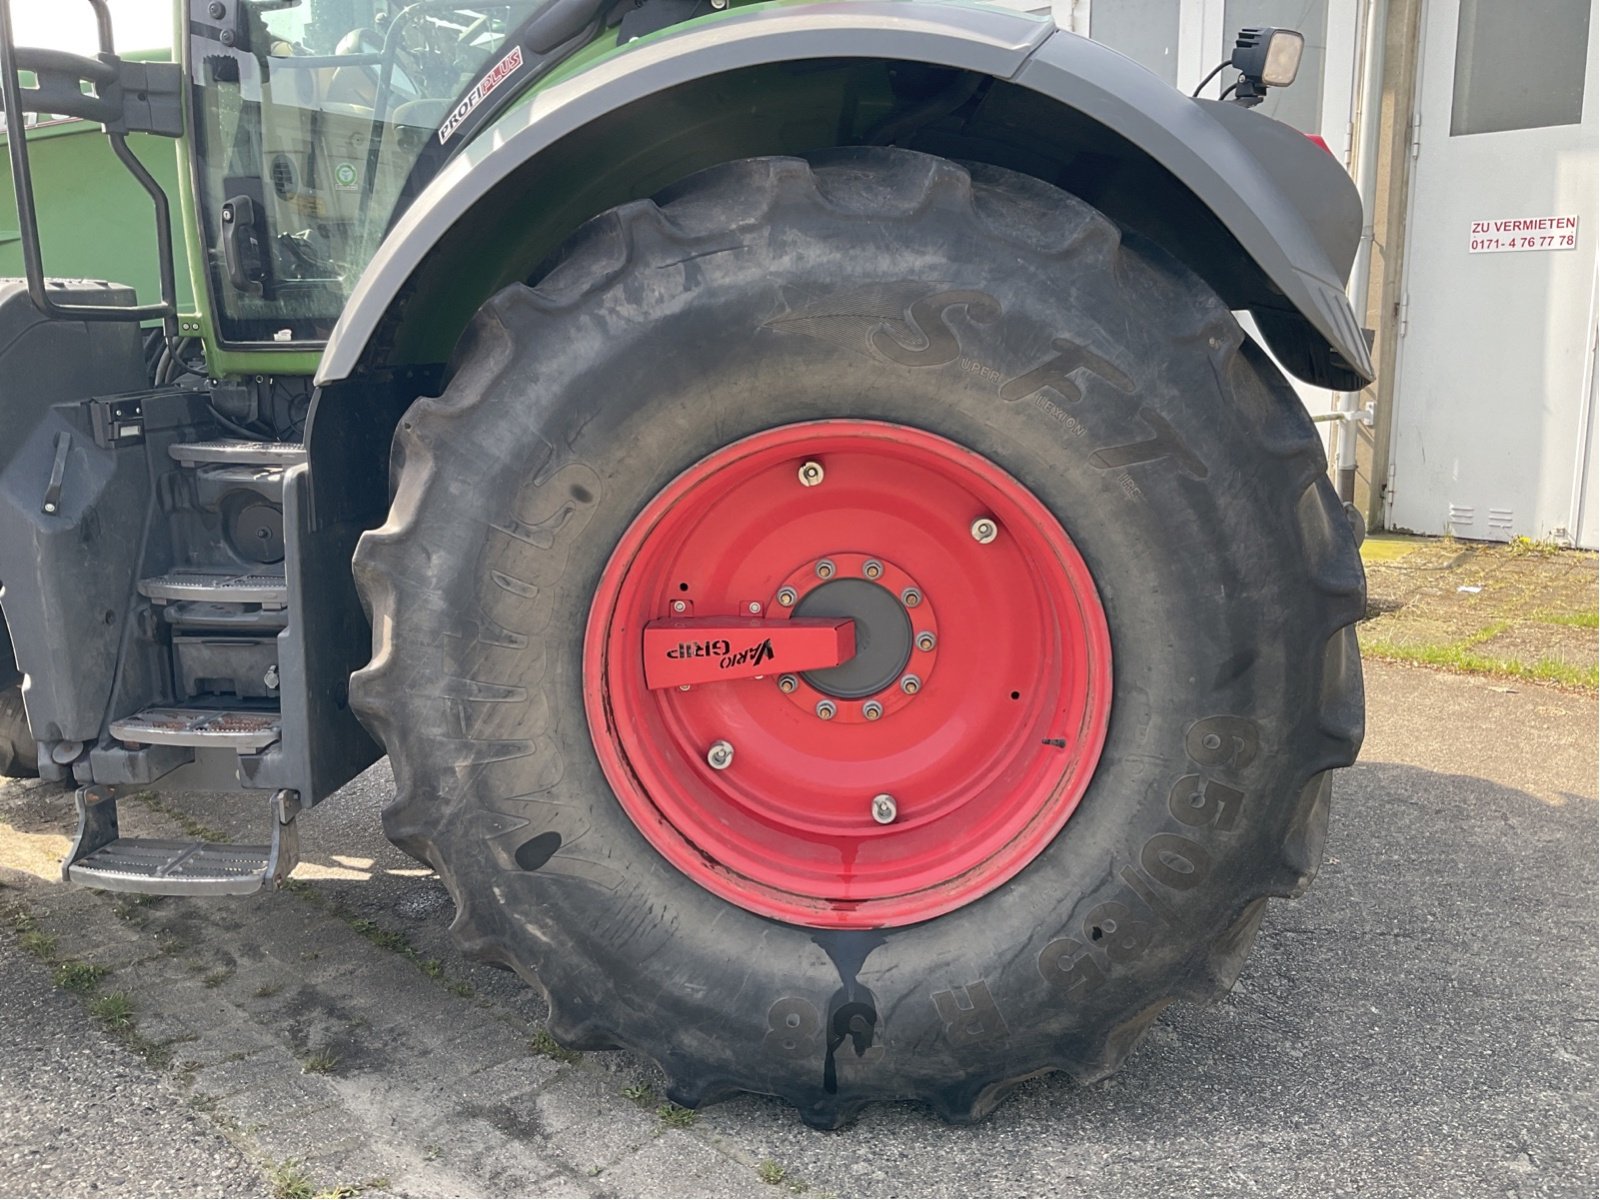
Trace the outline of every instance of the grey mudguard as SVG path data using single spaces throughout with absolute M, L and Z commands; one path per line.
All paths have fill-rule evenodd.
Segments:
M 1360 232 L 1360 208 L 1349 209 L 1354 189 L 1334 209 L 1313 203 L 1327 180 L 1285 180 L 1271 169 L 1274 139 L 1301 136 L 1255 113 L 1188 98 L 1121 54 L 1042 19 L 1001 9 L 917 0 L 851 0 L 760 8 L 690 25 L 647 41 L 539 92 L 478 136 L 434 179 L 395 224 L 354 288 L 322 356 L 316 382 L 327 385 L 355 374 L 387 311 L 433 246 L 492 189 L 523 164 L 607 113 L 694 80 L 741 68 L 808 59 L 870 58 L 911 61 L 980 72 L 1057 99 L 1133 144 L 1192 191 L 1253 260 L 1274 293 L 1270 304 L 1250 306 L 1275 350 L 1288 321 L 1300 341 L 1316 343 L 1313 352 L 1281 357 L 1292 372 L 1324 386 L 1349 387 L 1373 378 L 1367 345 L 1341 286 Z M 1330 157 L 1311 174 L 1343 174 Z

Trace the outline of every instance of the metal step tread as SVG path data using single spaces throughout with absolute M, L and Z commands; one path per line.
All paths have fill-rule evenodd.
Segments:
M 168 447 L 169 455 L 181 464 L 191 466 L 200 463 L 229 463 L 286 466 L 306 461 L 306 448 L 299 443 L 235 440 L 212 440 L 192 443 L 175 443 Z
M 275 862 L 272 845 L 217 844 L 198 841 L 134 838 L 120 838 L 67 866 L 69 881 L 95 887 L 151 892 L 165 890 L 177 894 L 246 894 L 262 889 Z
M 167 745 L 230 748 L 242 753 L 258 753 L 279 740 L 281 733 L 281 714 L 273 711 L 168 707 L 153 707 L 110 723 L 111 736 L 122 742 L 138 745 Z
M 181 569 L 139 581 L 138 588 L 141 594 L 151 599 L 170 601 L 195 600 L 216 603 L 248 603 L 284 606 L 288 603 L 286 579 L 283 575 L 222 570 Z
M 116 787 L 90 785 L 78 788 L 75 795 L 79 829 L 61 869 L 64 880 L 75 884 L 114 891 L 174 895 L 242 895 L 281 886 L 298 862 L 298 833 L 295 820 L 300 810 L 298 792 L 282 789 L 271 795 L 271 824 L 268 844 L 227 844 L 191 839 L 136 838 L 120 836 Z

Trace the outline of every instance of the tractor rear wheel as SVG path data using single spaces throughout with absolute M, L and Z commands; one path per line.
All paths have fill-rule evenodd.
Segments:
M 1026 177 L 893 149 L 730 163 L 593 220 L 536 286 L 503 290 L 474 320 L 443 396 L 416 401 L 396 432 L 393 512 L 358 548 L 356 577 L 374 619 L 374 660 L 352 680 L 352 702 L 393 759 L 398 795 L 384 815 L 389 837 L 436 868 L 457 902 L 456 935 L 468 953 L 511 966 L 548 993 L 552 1035 L 574 1048 L 632 1047 L 659 1061 L 675 1101 L 693 1106 L 743 1089 L 785 1097 L 815 1126 L 838 1126 L 872 1098 L 914 1097 L 953 1121 L 981 1117 L 1016 1080 L 1053 1068 L 1087 1081 L 1110 1073 L 1172 999 L 1212 1000 L 1233 984 L 1270 896 L 1298 895 L 1321 862 L 1331 769 L 1353 762 L 1362 733 L 1361 675 L 1351 624 L 1363 609 L 1362 571 L 1312 426 L 1294 395 L 1213 293 L 1171 258 L 1065 193 Z

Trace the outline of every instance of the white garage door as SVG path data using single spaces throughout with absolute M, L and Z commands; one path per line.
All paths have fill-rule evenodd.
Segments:
M 1416 135 L 1387 515 L 1390 528 L 1495 540 L 1523 535 L 1596 545 L 1596 506 L 1593 500 L 1597 209 L 1596 43 L 1600 36 L 1593 0 L 1428 0 L 1424 14 Z

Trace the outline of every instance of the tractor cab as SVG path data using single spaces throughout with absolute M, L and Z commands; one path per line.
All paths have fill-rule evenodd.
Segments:
M 236 3 L 196 3 L 186 59 L 194 123 L 196 189 L 206 244 L 205 270 L 220 342 L 245 345 L 325 341 L 351 288 L 402 203 L 457 145 L 461 125 L 523 62 L 511 36 L 545 0 L 488 5 L 368 0 L 243 0 Z

